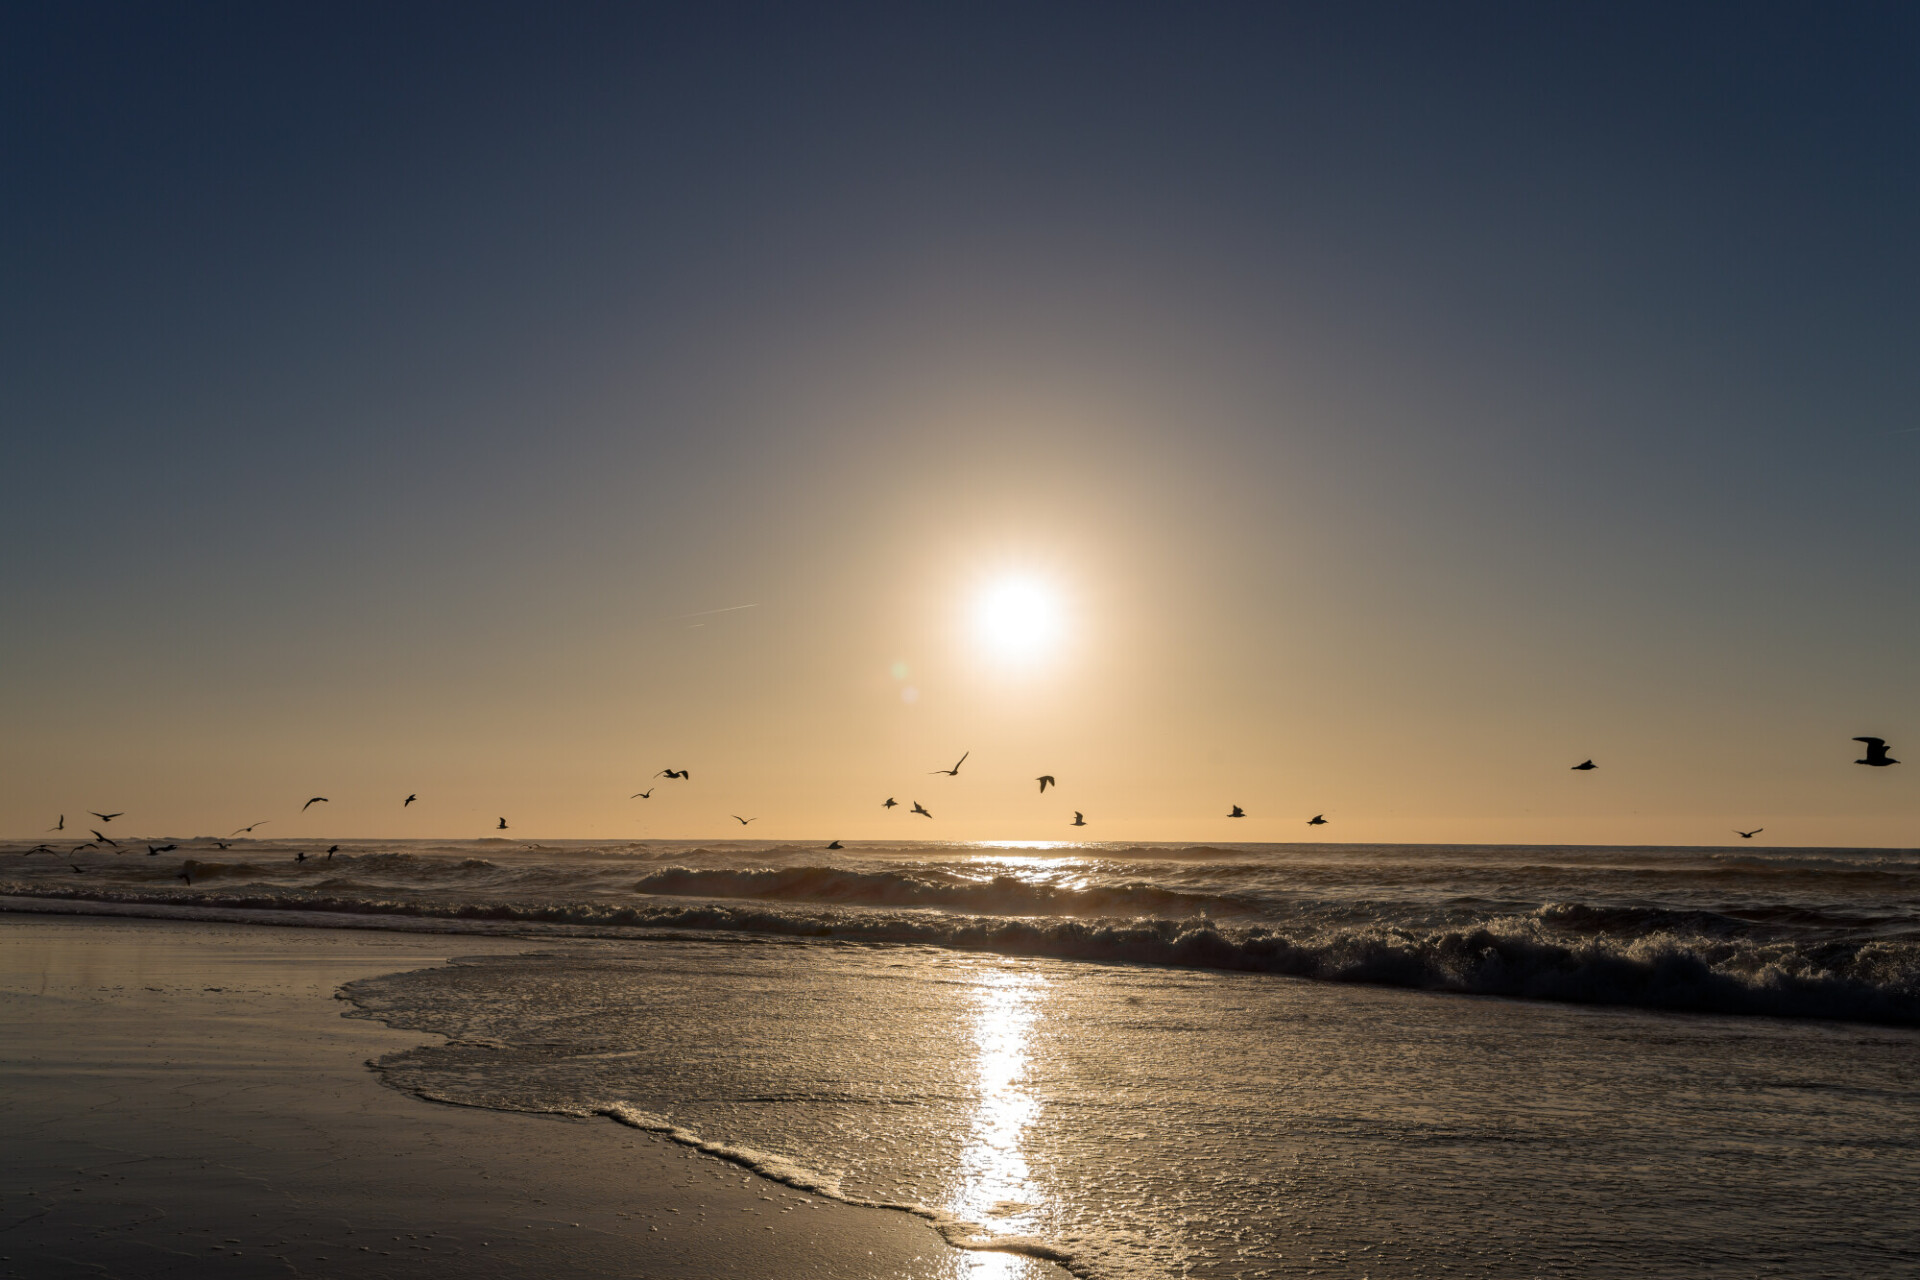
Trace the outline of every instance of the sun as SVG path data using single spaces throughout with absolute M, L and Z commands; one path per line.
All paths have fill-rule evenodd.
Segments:
M 974 631 L 983 648 L 992 656 L 1003 661 L 1025 664 L 1045 657 L 1057 647 L 1064 631 L 1064 613 L 1058 594 L 1043 581 L 1030 577 L 1007 577 L 988 583 L 976 597 L 973 612 Z

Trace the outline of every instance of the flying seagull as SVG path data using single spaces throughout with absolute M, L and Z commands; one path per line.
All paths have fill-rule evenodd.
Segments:
M 1590 771 L 1598 768 L 1590 758 L 1581 763 L 1570 767 L 1572 771 Z
M 302 813 L 314 803 L 321 802 L 329 802 L 328 797 L 316 796 L 308 800 L 302 807 Z
M 1051 775 L 1042 775 L 1037 778 L 1039 785 L 1039 791 L 1043 794 L 1049 785 L 1057 785 L 1055 778 Z
M 923 807 L 920 803 L 915 801 L 910 812 L 931 818 L 933 815 Z
M 326 858 L 330 860 L 338 850 L 339 846 L 336 844 L 329 848 L 326 854 Z
M 1889 755 L 1886 741 L 1878 737 L 1865 736 L 1852 739 L 1866 744 L 1866 757 L 1854 762 L 1858 764 L 1880 767 L 1901 763 Z
M 249 833 L 259 825 L 266 825 L 271 820 L 262 820 L 253 824 L 237 829 L 229 835 L 229 838 L 245 833 Z
M 31 849 L 23 852 L 22 856 L 30 856 L 35 853 L 44 852 L 50 854 L 56 852 L 48 845 L 43 843 Z
M 643 798 L 650 799 L 652 788 L 649 788 L 648 790 L 641 793 L 635 793 L 629 798 Z
M 96 841 L 118 847 L 117 842 L 105 836 L 97 830 L 92 830 L 91 832 Z
M 829 850 L 839 850 L 844 848 L 843 843 L 835 839 L 825 848 Z
M 308 854 L 303 850 L 297 852 L 294 860 L 298 863 L 302 863 L 307 860 Z
M 883 808 L 889 809 L 893 807 L 897 807 L 898 801 L 890 796 L 886 801 L 883 802 Z
M 1322 814 L 1318 814 L 1306 821 L 1308 825 L 1326 825 L 1327 821 Z
M 177 844 L 170 844 L 160 846 L 148 846 L 147 853 L 148 856 L 156 856 L 163 852 L 171 851 L 177 848 Z
M 1750 839 L 1757 834 L 1765 829 L 1763 828 L 1757 828 L 1751 831 L 1741 831 L 1735 828 L 1735 833 L 1744 839 Z
M 737 815 L 731 815 L 739 822 L 744 826 L 749 824 L 753 821 L 757 820 L 757 817 L 751 819 L 747 818 L 743 818 Z
M 961 766 L 971 753 L 969 749 L 951 769 L 930 771 L 931 774 L 942 774 L 948 776 L 957 776 Z
M 656 773 L 654 777 L 665 777 L 669 779 L 676 779 L 686 780 L 690 778 L 690 771 L 686 769 L 675 770 L 670 767 Z
M 504 817 L 500 817 L 498 820 L 497 830 L 504 830 L 509 828 Z
M 403 809 L 408 806 L 417 801 L 417 794 L 410 793 L 403 802 Z
M 1074 815 L 1074 820 L 1071 825 L 1077 827 L 1079 827 L 1087 825 L 1084 819 L 1084 815 L 1077 810 Z
M 1231 807 L 1231 811 L 1227 816 L 1231 818 L 1243 818 L 1247 816 L 1241 806 L 1236 804 Z
M 50 831 L 59 831 L 64 830 L 64 814 L 60 814 L 56 827 L 48 829 Z
M 230 846 L 227 842 L 216 839 L 211 842 L 217 847 L 222 850 L 226 850 L 230 848 Z
M 105 823 L 109 823 L 115 818 L 119 816 L 123 816 L 124 811 L 108 814 L 100 813 L 96 811 L 89 811 L 94 816 L 100 819 Z
M 78 865 L 70 863 L 70 865 L 75 873 L 85 874 L 85 870 Z
M 191 876 L 191 863 L 182 865 L 181 869 L 177 874 L 177 878 L 183 879 L 190 888 L 192 883 Z

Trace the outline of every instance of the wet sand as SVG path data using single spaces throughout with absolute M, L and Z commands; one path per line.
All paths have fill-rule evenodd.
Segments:
M 727 1163 L 607 1122 L 433 1105 L 383 1086 L 365 1062 L 424 1038 L 342 1015 L 337 986 L 353 979 L 432 965 L 454 955 L 535 949 L 525 940 L 0 913 L 0 1233 L 0 1277 L 326 1276 L 921 1277 L 1060 1277 L 1058 1269 L 1025 1258 L 953 1250 L 919 1219 L 806 1197 Z

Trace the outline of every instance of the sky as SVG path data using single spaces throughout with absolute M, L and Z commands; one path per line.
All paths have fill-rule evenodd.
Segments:
M 1920 10 L 1905 4 L 612 5 L 16 3 L 0 15 L 0 833 L 25 836 L 103 809 L 141 833 L 407 837 L 637 838 L 1728 843 L 1920 845 Z M 1036 603 L 989 644 L 979 610 L 1012 582 Z M 1912 765 L 1855 767 L 1868 733 Z

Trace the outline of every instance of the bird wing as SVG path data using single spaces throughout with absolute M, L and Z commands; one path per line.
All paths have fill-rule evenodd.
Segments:
M 302 813 L 313 803 L 320 802 L 329 802 L 327 797 L 313 797 L 302 806 Z
M 1855 737 L 1853 740 L 1861 742 L 1867 745 L 1870 749 L 1885 746 L 1885 740 L 1879 737 L 1863 736 L 1861 737 Z

